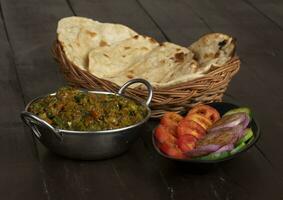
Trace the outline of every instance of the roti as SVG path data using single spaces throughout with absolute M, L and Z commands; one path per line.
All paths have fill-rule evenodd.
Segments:
M 208 34 L 202 37 L 187 48 L 170 42 L 159 43 L 150 37 L 140 35 L 126 26 L 118 24 L 102 23 L 91 19 L 80 17 L 68 17 L 59 20 L 57 30 L 58 40 L 63 48 L 66 57 L 75 65 L 81 69 L 88 71 L 97 77 L 116 83 L 117 85 L 121 85 L 130 80 L 136 78 L 142 78 L 147 80 L 156 88 L 170 87 L 171 86 L 200 78 L 215 68 L 223 66 L 227 62 L 234 56 L 235 48 L 235 40 L 230 36 L 220 33 L 214 33 Z M 130 87 L 137 87 L 135 85 Z
M 150 52 L 155 48 L 159 46 L 159 43 L 152 38 L 146 36 L 136 35 L 120 42 L 117 42 L 112 45 L 102 47 L 98 47 L 92 50 L 89 54 L 89 71 L 95 75 L 100 78 L 105 78 L 114 77 L 121 73 L 146 56 Z
M 57 36 L 58 40 L 62 46 L 64 51 L 67 58 L 80 68 L 84 70 L 88 70 L 88 55 L 91 50 L 97 47 L 107 46 L 119 41 L 122 41 L 135 35 L 137 35 L 137 33 L 131 29 L 123 25 L 117 24 L 106 23 L 102 23 L 95 21 L 91 19 L 80 17 L 69 17 L 61 19 L 58 23 L 57 32 Z
M 181 81 L 185 81 L 193 79 L 202 76 L 200 71 L 199 71 L 197 62 L 193 59 L 194 55 L 190 50 L 186 48 L 169 42 L 165 42 L 152 50 L 151 52 L 147 54 L 141 59 L 128 68 L 118 75 L 110 77 L 107 77 L 107 79 L 119 85 L 121 85 L 127 81 L 134 78 L 142 78 L 147 80 L 155 87 L 164 87 L 168 86 L 173 85 Z
M 235 50 L 235 40 L 230 36 L 220 33 L 213 33 L 205 35 L 191 45 L 189 48 L 195 55 L 195 60 L 199 63 L 201 68 L 203 68 L 203 71 L 207 71 L 211 69 L 213 67 L 218 67 L 222 66 L 234 56 Z

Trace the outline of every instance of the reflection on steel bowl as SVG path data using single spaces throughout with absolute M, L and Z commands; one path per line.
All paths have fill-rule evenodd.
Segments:
M 149 106 L 152 96 L 152 87 L 148 82 L 142 79 L 133 79 L 123 85 L 117 94 L 115 93 L 96 91 L 79 91 L 73 90 L 69 91 L 78 94 L 84 94 L 89 93 L 95 98 L 102 98 L 117 103 L 116 106 L 120 105 L 121 113 L 111 107 L 108 112 L 106 108 L 102 111 L 107 111 L 107 115 L 98 110 L 98 106 L 94 109 L 94 113 L 90 113 L 94 105 L 83 107 L 76 107 L 75 102 L 68 101 L 72 113 L 57 112 L 60 110 L 51 106 L 47 109 L 43 109 L 42 105 L 51 104 L 54 99 L 49 97 L 55 97 L 56 93 L 51 94 L 41 97 L 36 98 L 29 103 L 21 114 L 23 120 L 32 130 L 37 139 L 51 151 L 63 156 L 76 159 L 93 160 L 110 158 L 125 152 L 138 137 L 142 129 L 142 127 L 150 117 L 151 113 Z M 143 83 L 147 87 L 149 95 L 147 100 L 143 103 L 123 95 L 124 90 L 130 85 L 136 83 Z M 74 101 L 90 101 L 89 97 L 84 96 L 82 99 L 78 98 Z M 98 117 L 99 123 L 89 120 L 90 116 Z M 77 116 L 73 112 L 84 113 L 87 117 Z M 129 117 L 125 114 L 127 111 L 133 116 Z M 96 105 L 103 102 L 95 101 Z M 112 119 L 115 115 L 119 119 Z M 59 97 L 64 99 L 64 94 Z M 64 88 L 62 92 L 67 92 Z M 62 103 L 61 99 L 58 104 Z M 119 104 L 126 104 L 125 106 Z M 76 96 L 75 94 L 72 98 Z

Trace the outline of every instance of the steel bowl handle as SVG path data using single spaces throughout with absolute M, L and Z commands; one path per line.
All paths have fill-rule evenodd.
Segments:
M 36 126 L 36 125 L 39 126 L 44 127 L 48 129 L 53 132 L 58 139 L 62 140 L 63 136 L 60 134 L 59 130 L 56 129 L 49 124 L 45 121 L 36 116 L 29 112 L 25 111 L 24 110 L 21 114 L 21 117 L 25 124 L 29 126 L 32 130 L 35 136 L 39 139 L 41 138 L 41 134 L 38 130 Z
M 148 97 L 146 101 L 146 105 L 149 106 L 152 99 L 153 93 L 153 89 L 150 83 L 144 79 L 133 79 L 128 81 L 119 89 L 118 94 L 123 94 L 125 89 L 129 86 L 136 83 L 142 83 L 147 87 L 148 93 Z

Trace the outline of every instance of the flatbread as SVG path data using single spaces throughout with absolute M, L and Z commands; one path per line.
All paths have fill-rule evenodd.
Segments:
M 119 75 L 121 73 L 132 66 L 132 65 L 145 57 L 145 55 L 152 51 L 155 48 L 159 46 L 159 43 L 152 38 L 145 36 L 137 35 L 131 38 L 118 42 L 117 42 L 112 45 L 102 47 L 98 47 L 92 50 L 89 54 L 89 71 L 95 75 L 100 78 L 107 78 Z
M 190 50 L 186 48 L 169 42 L 166 42 L 153 49 L 150 53 L 146 54 L 143 58 L 121 73 L 111 77 L 107 77 L 107 79 L 119 85 L 121 85 L 127 81 L 134 78 L 142 78 L 147 80 L 155 87 L 164 87 L 173 85 L 178 83 L 181 81 L 187 81 L 202 76 L 202 72 L 199 71 L 197 62 L 193 59 L 194 55 Z
M 199 64 L 201 68 L 204 68 L 203 71 L 207 71 L 211 69 L 213 67 L 218 67 L 222 66 L 234 56 L 235 50 L 235 40 L 230 36 L 220 33 L 213 33 L 205 35 L 191 45 L 189 48 L 195 55 L 195 57 L 194 57 Z
M 58 40 L 61 44 L 67 58 L 80 68 L 84 70 L 88 70 L 88 55 L 91 50 L 97 47 L 105 46 L 110 45 L 116 42 L 121 41 L 134 36 L 138 34 L 131 29 L 123 25 L 117 24 L 105 23 L 101 23 L 88 18 L 78 17 L 73 16 L 61 19 L 58 23 L 57 32 Z
M 75 65 L 82 69 L 87 71 L 100 78 L 108 80 L 120 85 L 134 78 L 142 78 L 147 80 L 156 88 L 160 88 L 167 87 L 199 78 L 205 76 L 205 74 L 217 67 L 221 67 L 234 56 L 235 48 L 235 42 L 233 38 L 227 35 L 219 33 L 214 33 L 208 34 L 202 37 L 187 48 L 172 43 L 166 42 L 161 44 L 149 37 L 140 35 L 128 27 L 119 24 L 103 23 L 86 18 L 80 17 L 68 17 L 61 19 L 58 23 L 57 32 L 58 40 L 62 46 L 66 57 Z

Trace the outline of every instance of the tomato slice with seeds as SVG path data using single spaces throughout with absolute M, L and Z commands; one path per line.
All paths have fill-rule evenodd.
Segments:
M 160 144 L 158 145 L 160 150 L 167 155 L 175 158 L 185 158 L 185 156 L 181 150 L 176 144 L 171 144 L 166 142 L 162 144 Z
M 208 105 L 205 105 L 202 104 L 198 105 L 192 108 L 188 113 L 188 115 L 196 113 L 201 115 L 205 117 L 211 121 L 213 123 L 220 119 L 220 115 L 218 111 L 214 108 Z
M 183 118 L 182 116 L 177 113 L 172 112 L 168 112 L 164 114 L 160 122 L 163 126 L 168 127 L 173 130 L 175 135 L 176 135 L 176 131 L 178 124 Z
M 195 148 L 197 140 L 194 136 L 187 134 L 188 135 L 183 135 L 179 137 L 177 141 L 177 145 L 178 145 L 182 152 L 187 152 L 193 150 Z
M 161 120 L 159 125 L 155 131 L 155 136 L 157 143 L 158 148 L 165 154 L 172 157 L 177 158 L 186 158 L 185 152 L 188 152 L 196 148 L 197 142 L 201 139 L 206 135 L 206 130 L 213 125 L 212 124 L 220 119 L 220 115 L 217 110 L 210 106 L 201 104 L 196 106 L 189 111 L 186 117 L 183 117 L 177 113 L 173 112 L 169 112 L 165 113 Z
M 196 113 L 190 113 L 192 114 L 188 114 L 185 118 L 187 120 L 191 120 L 199 124 L 200 125 L 206 130 L 212 125 L 212 121 L 207 118 L 204 116 L 200 114 Z
M 176 139 L 173 134 L 173 131 L 169 128 L 162 125 L 159 125 L 155 130 L 155 137 L 159 143 L 169 142 L 172 143 L 176 142 Z
M 183 136 L 181 135 L 186 135 L 188 134 L 193 136 L 197 138 L 198 139 L 200 139 L 204 137 L 206 133 L 205 129 L 200 125 L 196 122 L 191 120 L 184 119 L 178 124 L 177 131 L 178 137 Z

